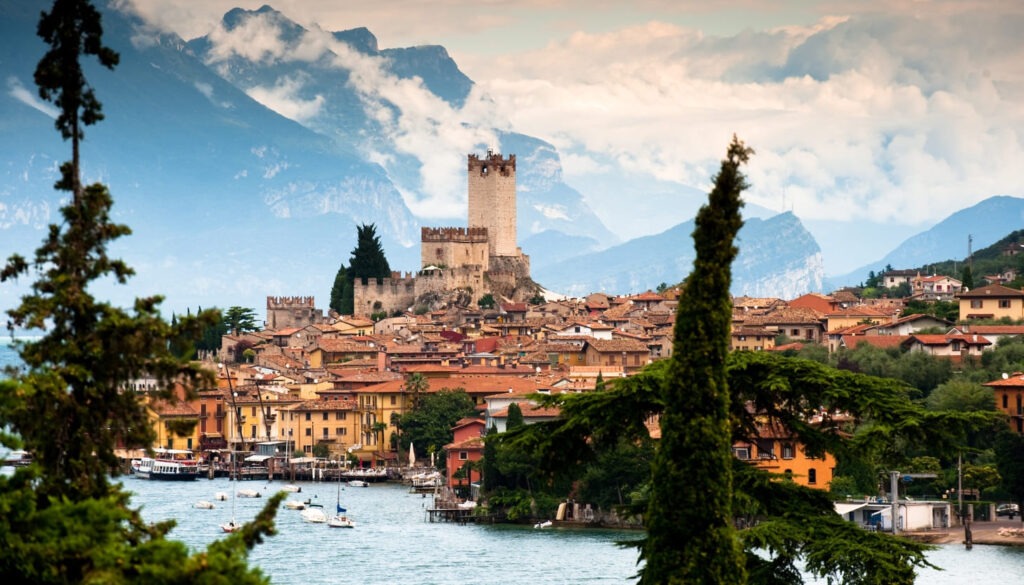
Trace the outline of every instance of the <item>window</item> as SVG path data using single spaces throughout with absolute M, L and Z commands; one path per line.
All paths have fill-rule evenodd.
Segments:
M 252 407 L 251 408 L 251 416 L 256 416 L 256 407 L 254 406 Z
M 763 459 L 775 459 L 774 448 L 774 441 L 770 440 L 757 440 L 757 446 L 758 458 Z
M 748 447 L 733 447 L 733 453 L 736 458 L 742 460 L 750 460 L 750 451 Z
M 395 406 L 397 403 L 397 396 L 393 395 L 390 398 L 390 405 Z
M 790 443 L 786 443 L 782 445 L 781 450 L 782 454 L 781 455 L 783 459 L 793 459 L 795 455 L 794 445 Z
M 186 448 L 190 450 L 193 449 L 193 440 L 190 436 L 188 439 L 187 437 L 187 446 Z
M 326 421 L 329 420 L 329 413 L 327 412 L 323 412 L 322 415 L 322 420 Z
M 807 476 L 809 485 L 815 485 L 817 482 L 816 473 L 816 469 L 810 468 Z
M 311 419 L 311 412 L 306 412 L 305 415 L 305 419 L 306 421 L 310 421 Z
M 335 430 L 336 435 L 339 436 L 345 436 L 347 433 L 347 429 L 343 427 L 337 427 Z
M 960 341 L 958 340 L 954 340 L 951 345 L 951 350 L 955 352 L 959 352 L 961 350 Z
M 467 460 L 468 458 L 468 452 L 464 451 L 460 451 L 459 454 L 459 460 Z
M 970 302 L 970 307 L 973 309 L 979 309 L 983 307 L 983 300 L 979 299 L 972 299 Z
M 346 420 L 346 412 L 338 411 L 336 414 L 335 419 L 343 421 Z
M 310 445 L 304 445 L 303 448 L 304 453 L 311 453 L 312 451 L 312 446 Z
M 1011 300 L 1007 299 L 1000 299 L 999 302 L 999 308 L 1004 309 L 1009 309 L 1011 306 Z
M 791 469 L 785 469 L 784 472 L 784 476 L 787 481 L 792 481 L 793 477 L 793 473 Z
M 799 337 L 800 331 L 799 329 L 791 329 L 791 337 Z
M 251 438 L 256 438 L 256 426 L 257 425 L 253 424 L 251 426 Z
M 322 430 L 322 435 L 324 439 L 327 439 L 329 435 L 329 429 L 326 427 L 325 426 Z
M 1002 408 L 1007 410 L 1008 406 L 1008 394 L 1003 393 L 1002 398 Z
M 312 434 L 312 429 L 310 428 L 306 428 L 305 431 L 305 436 L 310 437 Z

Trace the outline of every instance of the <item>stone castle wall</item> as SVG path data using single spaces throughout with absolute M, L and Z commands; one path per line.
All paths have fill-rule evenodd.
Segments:
M 323 311 L 315 308 L 315 298 L 311 296 L 294 296 L 290 297 L 268 296 L 266 307 L 266 321 L 265 325 L 268 329 L 275 330 L 296 327 L 305 327 L 312 324 L 323 322 Z
M 421 233 L 421 268 L 432 266 L 447 268 L 452 268 L 465 265 L 475 265 L 482 266 L 485 271 L 488 267 L 489 251 L 487 228 L 456 228 L 452 227 L 440 228 L 429 228 L 423 227 Z

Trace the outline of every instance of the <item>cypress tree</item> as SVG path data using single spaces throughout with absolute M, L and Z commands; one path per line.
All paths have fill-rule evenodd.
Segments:
M 651 498 L 645 520 L 648 536 L 640 555 L 645 561 L 640 582 L 646 584 L 680 583 L 717 585 L 745 583 L 745 558 L 733 524 L 731 435 L 725 363 L 728 354 L 731 316 L 731 263 L 738 252 L 732 241 L 742 225 L 740 193 L 748 186 L 739 168 L 753 152 L 734 136 L 706 203 L 697 214 L 694 235 L 696 255 L 692 272 L 679 302 L 674 330 L 673 353 L 662 391 L 665 405 L 661 418 L 661 439 L 653 465 Z
M 351 314 L 352 310 L 351 304 L 346 308 L 343 303 L 345 292 L 347 287 L 351 290 L 347 277 L 345 264 L 341 264 L 336 275 L 330 294 L 330 298 L 329 307 L 339 314 Z
M 390 277 L 391 271 L 374 224 L 363 224 L 357 228 L 357 244 L 351 255 L 347 276 L 350 283 L 359 278 L 364 282 L 369 278 L 385 278 Z

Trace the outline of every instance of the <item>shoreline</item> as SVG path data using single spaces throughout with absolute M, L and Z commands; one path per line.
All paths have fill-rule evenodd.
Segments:
M 1001 546 L 1015 546 L 1024 547 L 1024 536 L 1013 536 L 999 533 L 1001 529 L 1011 529 L 1024 530 L 1024 523 L 1020 520 L 1001 520 L 971 523 L 972 545 Z M 940 531 L 910 532 L 901 535 L 928 544 L 943 545 L 965 545 L 963 526 L 959 526 Z

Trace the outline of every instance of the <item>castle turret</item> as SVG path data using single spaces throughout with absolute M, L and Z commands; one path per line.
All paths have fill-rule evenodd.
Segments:
M 516 169 L 516 156 L 510 154 L 507 160 L 500 155 L 489 151 L 483 159 L 472 154 L 468 155 L 468 224 L 470 228 L 482 227 L 487 229 L 489 244 L 489 252 L 491 256 L 517 256 Z

